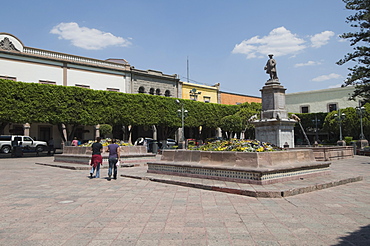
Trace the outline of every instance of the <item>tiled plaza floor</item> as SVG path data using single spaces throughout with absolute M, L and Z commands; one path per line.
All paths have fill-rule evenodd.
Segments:
M 43 157 L 4 158 L 0 159 L 0 245 L 230 245 L 370 245 L 370 157 L 357 156 L 353 159 L 334 161 L 332 165 L 333 175 L 346 177 L 363 175 L 363 180 L 317 191 L 281 198 L 257 198 L 157 182 L 153 182 L 148 179 L 136 179 L 120 177 L 116 180 L 107 181 L 107 169 L 101 170 L 101 179 L 89 179 L 87 170 L 75 170 L 38 165 L 34 163 L 52 163 L 52 157 Z M 120 168 L 119 174 L 143 175 L 144 166 L 133 168 Z M 211 184 L 209 180 L 203 180 L 204 184 Z

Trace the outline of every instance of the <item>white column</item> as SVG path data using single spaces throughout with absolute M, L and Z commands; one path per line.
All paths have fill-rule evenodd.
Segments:
M 25 123 L 24 125 L 23 123 L 23 128 L 24 132 L 23 135 L 26 136 L 30 136 L 30 124 L 29 123 Z
M 100 137 L 100 124 L 98 124 L 94 126 L 95 130 L 95 138 Z

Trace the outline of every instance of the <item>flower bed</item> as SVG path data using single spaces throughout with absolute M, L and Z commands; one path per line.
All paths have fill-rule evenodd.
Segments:
M 282 148 L 274 146 L 274 145 L 256 140 L 248 140 L 233 139 L 229 140 L 222 140 L 224 141 L 219 140 L 201 146 L 188 148 L 192 150 L 211 151 L 228 151 L 249 152 L 259 152 L 274 151 L 278 151 L 282 150 Z
M 105 138 L 107 139 L 101 139 L 101 142 L 100 142 L 104 147 L 109 145 L 111 143 L 111 139 L 109 138 Z M 89 142 L 76 146 L 79 147 L 91 147 L 92 145 L 95 141 L 91 140 L 87 141 Z M 116 140 L 116 144 L 118 144 L 120 146 L 133 146 L 132 144 L 128 143 L 125 142 L 120 140 Z

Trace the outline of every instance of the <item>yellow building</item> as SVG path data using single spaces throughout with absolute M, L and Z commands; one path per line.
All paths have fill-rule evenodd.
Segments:
M 220 85 L 219 83 L 212 86 L 197 84 L 193 83 L 183 82 L 179 81 L 182 93 L 182 99 L 187 99 L 208 103 L 220 103 L 219 90 Z

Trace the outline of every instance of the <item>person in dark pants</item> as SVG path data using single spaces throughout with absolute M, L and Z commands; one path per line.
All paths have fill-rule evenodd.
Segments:
M 111 179 L 112 173 L 113 170 L 113 178 L 116 179 L 117 179 L 117 162 L 120 161 L 120 146 L 117 144 L 115 139 L 112 139 L 111 145 L 110 143 L 108 146 L 108 147 L 107 151 L 109 152 L 109 156 L 108 160 L 109 162 L 109 166 L 108 173 L 109 179 Z
M 90 164 L 92 167 L 90 171 L 90 178 L 93 178 L 93 175 L 96 169 L 96 178 L 100 178 L 100 165 L 102 165 L 102 156 L 101 154 L 103 150 L 103 147 L 101 143 L 100 144 L 101 138 L 99 137 L 97 137 L 96 142 L 92 144 L 92 155 L 91 164 Z
M 52 137 L 48 142 L 48 155 L 54 155 L 55 154 L 54 141 Z M 52 151 L 52 154 L 51 153 Z

